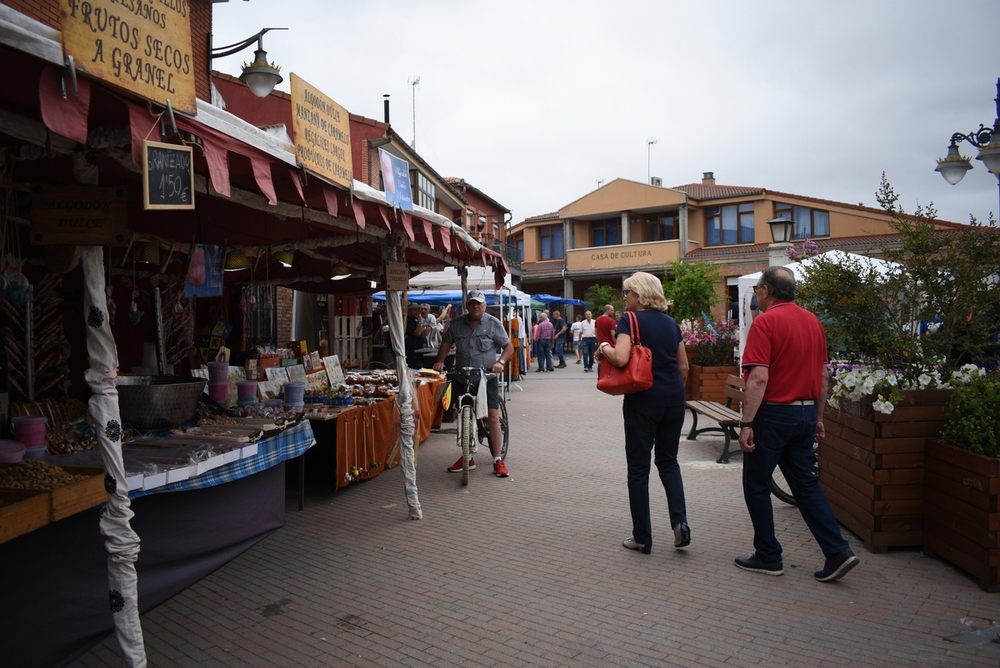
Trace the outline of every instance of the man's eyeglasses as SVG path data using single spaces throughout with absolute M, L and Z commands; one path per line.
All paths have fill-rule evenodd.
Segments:
M 753 290 L 756 294 L 757 291 L 766 287 L 766 285 L 760 284 L 762 285 L 757 285 L 753 286 Z

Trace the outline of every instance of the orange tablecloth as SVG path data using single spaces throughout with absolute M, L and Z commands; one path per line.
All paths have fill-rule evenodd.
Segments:
M 370 473 L 361 479 L 373 478 L 386 469 L 399 465 L 399 449 L 398 445 L 400 414 L 395 398 L 390 398 L 369 406 L 360 406 L 343 411 L 336 419 L 336 439 L 335 482 L 337 490 L 351 483 L 349 474 L 353 467 Z M 378 468 L 372 465 L 378 461 Z
M 444 407 L 440 397 L 448 381 L 443 378 L 421 384 L 417 389 L 417 400 L 420 413 L 420 420 L 417 432 L 418 441 L 415 445 L 426 440 L 429 436 L 431 430 L 440 427 L 443 419 Z

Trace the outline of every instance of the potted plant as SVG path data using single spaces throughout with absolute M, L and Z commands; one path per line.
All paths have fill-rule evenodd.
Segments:
M 689 374 L 688 399 L 712 401 L 725 404 L 724 388 L 728 375 L 739 375 L 739 369 L 735 362 L 735 350 L 738 342 L 739 332 L 738 322 L 732 321 L 722 321 L 710 324 L 705 322 L 693 322 L 685 319 L 680 325 L 691 367 Z
M 1000 458 L 1000 423 L 996 420 L 1000 412 L 1000 374 L 995 372 L 977 379 L 966 387 L 956 388 L 947 407 L 941 438 L 927 441 L 924 486 L 924 552 L 932 556 L 939 556 L 977 577 L 982 589 L 992 592 L 1000 591 Z
M 963 386 L 981 373 L 977 365 L 993 356 L 989 347 L 995 343 L 1000 297 L 993 278 L 1000 261 L 1000 228 L 972 221 L 967 227 L 943 229 L 935 223 L 933 206 L 907 216 L 897 206 L 898 198 L 884 178 L 877 196 L 883 209 L 891 216 L 900 246 L 882 249 L 886 262 L 864 260 L 833 262 L 821 257 L 810 262 L 799 290 L 799 303 L 817 314 L 826 328 L 831 357 L 840 362 L 831 366 L 833 381 L 824 419 L 826 433 L 819 450 L 820 482 L 839 521 L 860 536 L 867 548 L 878 552 L 894 546 L 919 546 L 923 544 L 924 445 L 927 438 L 940 436 L 945 408 L 953 388 Z

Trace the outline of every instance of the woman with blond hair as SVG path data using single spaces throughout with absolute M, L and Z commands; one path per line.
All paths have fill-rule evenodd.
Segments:
M 666 492 L 675 548 L 682 548 L 690 544 L 690 530 L 688 525 L 682 479 L 677 457 L 685 409 L 684 385 L 689 368 L 680 328 L 668 313 L 660 278 L 645 272 L 637 272 L 623 282 L 623 292 L 627 311 L 635 314 L 638 323 L 640 343 L 652 351 L 653 386 L 649 389 L 624 396 L 623 407 L 629 502 L 633 526 L 632 535 L 623 541 L 624 547 L 651 553 L 652 535 L 649 500 L 650 453 Z M 603 341 L 598 350 L 598 358 L 620 368 L 628 362 L 632 347 L 632 332 L 627 313 L 617 322 L 615 346 Z

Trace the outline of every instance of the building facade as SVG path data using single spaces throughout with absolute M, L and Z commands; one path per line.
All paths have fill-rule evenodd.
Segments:
M 771 235 L 767 221 L 783 217 L 793 221 L 793 243 L 800 253 L 804 242 L 810 238 L 821 252 L 835 248 L 875 256 L 895 240 L 890 217 L 878 209 L 753 187 L 718 185 L 712 172 L 705 172 L 701 182 L 667 188 L 618 178 L 554 212 L 527 218 L 510 229 L 510 240 L 522 259 L 522 289 L 530 293 L 545 292 L 583 300 L 589 287 L 600 284 L 620 289 L 623 280 L 636 271 L 647 271 L 662 277 L 671 261 L 710 262 L 718 265 L 722 276 L 718 288 L 724 301 L 715 315 L 724 317 L 727 303 L 735 302 L 737 277 L 768 267 Z M 937 221 L 940 227 L 953 227 L 957 224 Z

